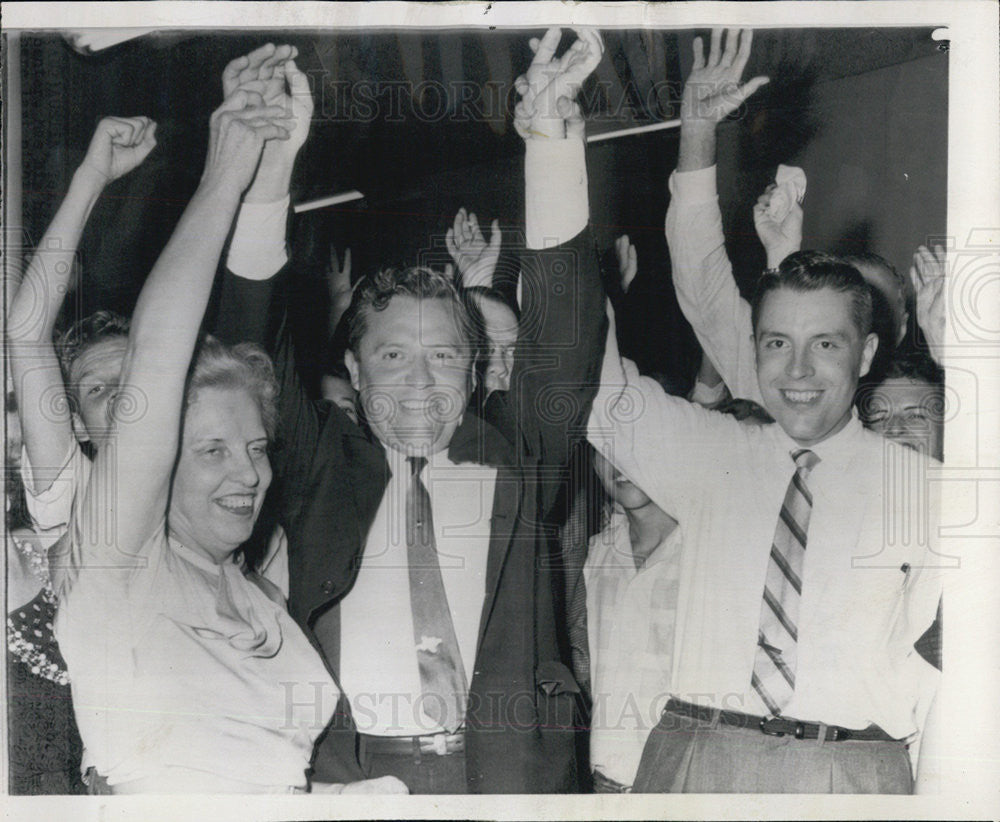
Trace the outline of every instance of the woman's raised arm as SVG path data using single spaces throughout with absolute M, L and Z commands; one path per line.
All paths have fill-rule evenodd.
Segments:
M 124 571 L 165 514 L 172 466 L 178 449 L 186 378 L 223 246 L 243 193 L 250 184 L 266 140 L 288 138 L 284 108 L 265 105 L 260 94 L 238 89 L 211 116 L 208 154 L 201 182 L 143 287 L 135 309 L 122 372 L 121 386 L 112 408 L 114 434 L 98 454 L 81 516 L 77 519 L 90 549 L 97 547 L 105 564 Z M 74 551 L 84 539 L 73 538 Z

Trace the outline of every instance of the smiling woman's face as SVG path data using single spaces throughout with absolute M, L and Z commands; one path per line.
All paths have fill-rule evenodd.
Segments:
M 173 482 L 169 518 L 171 532 L 186 546 L 200 551 L 219 563 L 249 538 L 273 475 L 267 452 L 267 439 L 258 404 L 246 390 L 204 386 L 185 412 L 183 442 Z

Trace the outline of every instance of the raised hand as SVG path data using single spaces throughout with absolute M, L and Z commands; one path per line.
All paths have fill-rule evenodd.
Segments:
M 620 272 L 622 292 L 627 292 L 637 272 L 637 256 L 635 247 L 630 241 L 629 236 L 625 234 L 616 239 L 614 246 Z
M 224 96 L 229 97 L 239 88 L 257 92 L 263 96 L 266 102 L 271 102 L 284 91 L 284 80 L 283 65 L 287 60 L 296 58 L 298 52 L 294 46 L 286 45 L 276 46 L 270 42 L 249 53 L 233 60 L 224 69 L 222 79 Z
M 307 77 L 299 70 L 295 62 L 298 52 L 294 46 L 268 43 L 252 52 L 230 62 L 224 71 L 222 80 L 224 92 L 227 97 L 238 89 L 258 93 L 266 105 L 283 107 L 290 125 L 288 139 L 268 142 L 265 146 L 258 174 L 253 187 L 246 197 L 247 202 L 270 202 L 281 199 L 288 194 L 292 169 L 298 152 L 308 137 L 314 106 Z
M 935 245 L 933 253 L 925 246 L 921 245 L 914 255 L 910 275 L 915 291 L 917 321 L 927 341 L 930 354 L 939 365 L 943 365 L 943 356 L 945 333 L 945 316 L 944 293 L 946 262 L 946 254 L 941 245 Z
M 492 221 L 490 242 L 486 241 L 474 213 L 467 213 L 463 206 L 456 214 L 453 227 L 449 228 L 446 234 L 446 246 L 457 267 L 463 287 L 477 286 L 490 287 L 499 257 L 502 241 L 502 235 L 498 220 Z
M 770 80 L 765 76 L 757 76 L 741 85 L 740 81 L 751 51 L 752 30 L 729 29 L 725 38 L 725 47 L 722 49 L 723 29 L 717 28 L 712 31 L 709 55 L 706 61 L 702 37 L 695 38 L 693 47 L 694 61 L 682 94 L 681 111 L 682 126 L 700 123 L 713 127 L 736 109 L 749 97 Z
M 802 207 L 796 202 L 791 203 L 785 216 L 779 220 L 775 219 L 770 208 L 772 196 L 778 187 L 772 182 L 758 199 L 753 209 L 753 218 L 756 231 L 766 251 L 768 268 L 776 268 L 785 257 L 801 248 L 803 219 L 804 215 Z
M 308 135 L 314 106 L 306 76 L 298 70 L 295 60 L 298 52 L 295 46 L 266 44 L 248 55 L 236 59 L 229 64 L 223 74 L 224 93 L 227 97 L 238 88 L 259 93 L 267 106 L 281 106 L 285 108 L 286 116 L 294 122 L 288 140 L 273 148 L 293 157 L 304 143 Z
M 534 57 L 528 71 L 515 80 L 515 87 L 521 96 L 515 114 L 515 126 L 524 138 L 562 138 L 566 136 L 565 126 L 558 110 L 561 98 L 572 104 L 584 82 L 600 62 L 604 49 L 600 33 L 593 29 L 574 29 L 579 37 L 561 57 L 554 57 L 561 38 L 561 28 L 550 28 L 541 39 L 533 38 L 529 41 Z
M 157 124 L 148 117 L 105 117 L 98 123 L 80 170 L 93 173 L 98 184 L 104 185 L 124 175 L 140 165 L 156 145 L 155 133 Z
M 329 335 L 333 335 L 343 314 L 349 306 L 353 294 L 351 280 L 351 249 L 346 247 L 342 265 L 335 246 L 331 244 L 330 257 L 330 262 L 326 272 L 326 278 L 331 304 L 328 326 Z
M 269 140 L 288 140 L 292 126 L 283 107 L 278 105 L 268 106 L 258 92 L 236 89 L 211 116 L 208 153 L 202 183 L 212 183 L 234 188 L 241 193 L 248 187 L 253 179 L 265 142 Z
M 336 301 L 345 294 L 350 295 L 352 291 L 351 284 L 351 249 L 346 247 L 342 265 L 335 245 L 331 244 L 330 255 L 330 261 L 326 274 L 328 288 L 331 300 Z

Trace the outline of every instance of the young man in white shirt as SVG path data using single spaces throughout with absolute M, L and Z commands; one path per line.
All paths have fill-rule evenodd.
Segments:
M 919 738 L 937 673 L 913 647 L 934 619 L 941 592 L 935 506 L 925 487 L 929 459 L 864 429 L 851 406 L 858 380 L 868 371 L 877 347 L 869 288 L 855 269 L 828 255 L 804 251 L 785 259 L 777 271 L 763 276 L 751 311 L 757 390 L 775 424 L 750 427 L 668 395 L 617 355 L 613 331 L 609 333 L 599 392 L 592 409 L 587 437 L 659 505 L 685 524 L 671 699 L 648 741 L 634 786 L 634 791 L 781 793 L 908 793 L 914 788 L 907 745 Z M 724 50 L 717 30 L 707 61 L 699 39 L 684 103 L 721 120 L 766 80 L 762 77 L 737 85 L 749 55 L 750 35 L 731 32 Z

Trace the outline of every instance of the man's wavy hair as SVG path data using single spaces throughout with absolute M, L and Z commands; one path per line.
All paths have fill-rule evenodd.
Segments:
M 357 356 L 361 340 L 367 331 L 369 319 L 373 313 L 385 310 L 392 298 L 396 296 L 408 296 L 423 300 L 436 299 L 445 301 L 451 305 L 456 323 L 468 346 L 470 358 L 476 358 L 481 344 L 481 318 L 476 318 L 449 277 L 426 266 L 415 266 L 404 268 L 386 268 L 372 275 L 367 275 L 360 280 L 354 289 L 351 303 L 344 317 L 348 327 L 347 348 Z
M 72 365 L 84 350 L 91 346 L 109 339 L 128 338 L 131 323 L 128 318 L 111 311 L 101 310 L 79 320 L 63 332 L 55 341 L 55 349 L 65 384 L 70 386 L 70 373 Z
M 200 390 L 204 388 L 215 388 L 247 391 L 257 404 L 268 439 L 273 442 L 277 429 L 279 389 L 271 359 L 261 347 L 252 343 L 244 343 L 228 346 L 208 334 L 202 342 L 189 378 L 185 399 L 185 408 L 196 401 Z
M 801 292 L 817 291 L 826 288 L 849 295 L 851 302 L 851 318 L 862 339 L 872 332 L 873 324 L 873 301 L 870 287 L 856 268 L 833 255 L 817 251 L 801 251 L 788 255 L 776 270 L 765 272 L 759 280 L 751 303 L 753 331 L 757 333 L 762 305 L 767 295 L 773 291 L 783 288 Z

